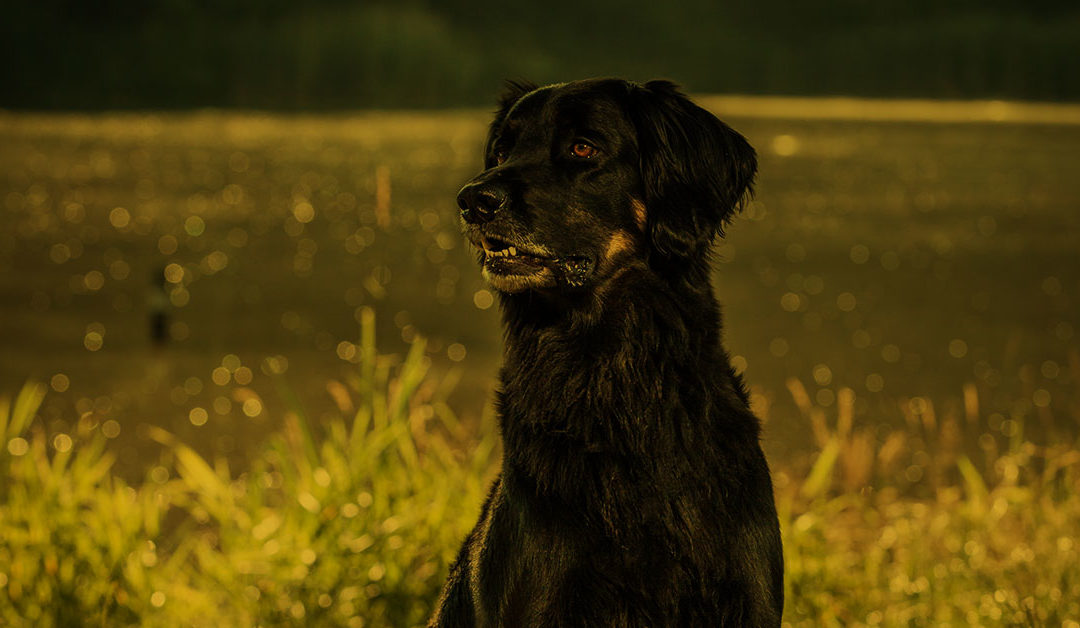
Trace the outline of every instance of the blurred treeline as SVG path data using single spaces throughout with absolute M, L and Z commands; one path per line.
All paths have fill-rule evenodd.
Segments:
M 611 74 L 643 79 L 660 76 L 677 79 L 696 92 L 1080 100 L 1080 5 L 1073 0 L 826 0 L 815 2 L 772 0 L 738 3 L 686 0 L 675 3 L 629 2 L 622 0 L 552 0 L 530 3 L 501 0 L 182 0 L 8 0 L 0 23 L 0 107 L 26 109 L 174 108 L 210 106 L 298 109 L 369 107 L 430 107 L 486 104 L 502 79 L 523 77 L 542 82 Z

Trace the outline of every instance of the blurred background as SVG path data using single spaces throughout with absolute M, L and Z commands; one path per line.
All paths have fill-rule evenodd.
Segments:
M 475 486 L 439 488 L 439 498 L 465 504 L 425 558 L 407 568 L 376 561 L 345 577 L 370 583 L 345 595 L 315 587 L 299 602 L 295 571 L 237 585 L 245 603 L 267 603 L 271 624 L 329 608 L 331 626 L 363 612 L 403 626 L 426 614 L 457 541 L 472 522 L 497 453 L 476 454 L 471 443 L 494 437 L 489 403 L 502 350 L 497 308 L 459 234 L 454 195 L 480 167 L 484 130 L 504 78 L 550 82 L 602 75 L 673 79 L 750 140 L 761 157 L 757 194 L 718 246 L 714 283 L 725 309 L 726 344 L 750 386 L 776 480 L 788 547 L 808 547 L 819 508 L 843 509 L 829 498 L 942 499 L 963 487 L 973 523 L 990 516 L 996 487 L 1046 489 L 1075 498 L 1080 427 L 1080 268 L 1077 247 L 1080 219 L 1080 8 L 1062 0 L 971 2 L 878 2 L 761 0 L 752 4 L 579 2 L 509 5 L 500 2 L 168 1 L 13 0 L 0 27 L 0 394 L 11 396 L 29 379 L 48 389 L 17 434 L 0 428 L 12 466 L 36 452 L 50 460 L 98 437 L 115 460 L 109 472 L 156 495 L 181 479 L 200 489 L 187 450 L 217 464 L 209 476 L 265 488 L 252 469 L 283 464 L 284 452 L 266 454 L 272 435 L 320 434 L 378 400 L 370 392 L 381 381 L 393 401 L 406 384 L 396 373 L 410 363 L 417 397 L 400 407 L 420 442 L 430 433 L 446 435 L 449 453 L 434 477 L 473 458 Z M 894 572 L 867 601 L 864 615 L 837 616 L 850 581 L 794 607 L 810 625 L 874 625 L 933 615 L 905 615 L 931 587 Z M 362 546 L 402 556 L 402 507 L 353 476 L 341 509 L 383 508 Z M 979 596 L 956 612 L 983 625 L 1027 616 L 1026 589 L 1016 592 L 1012 573 L 997 564 L 989 602 Z M 0 592 L 7 584 L 12 616 L 46 612 L 52 597 L 28 604 L 10 592 L 22 563 L 0 546 Z M 205 504 L 189 508 L 196 522 L 232 520 L 242 539 L 285 499 L 238 518 Z M 144 606 L 107 591 L 102 598 L 145 622 L 166 603 L 163 585 L 147 586 Z M 943 541 L 939 580 L 961 582 L 948 557 L 963 556 L 958 570 L 980 568 L 979 549 Z M 859 521 L 893 531 L 866 542 L 886 554 L 902 535 L 930 524 L 918 509 L 909 529 Z M 331 476 L 311 449 L 304 449 L 312 495 L 338 486 Z M 1027 563 L 1053 555 L 1066 570 L 1076 549 L 1051 535 Z M 1070 589 L 1024 572 L 1039 600 L 1068 598 Z M 1077 504 L 1053 511 L 1063 536 L 1080 536 Z M 813 588 L 828 579 L 797 560 L 791 578 Z M 1032 617 L 1071 626 L 1075 605 Z M 1025 540 L 1046 522 L 1033 514 L 1011 530 Z M 300 515 L 326 513 L 301 499 Z M 806 551 L 842 555 L 828 543 Z
M 735 3 L 688 0 L 670 5 L 609 0 L 508 3 L 495 0 L 399 1 L 294 0 L 169 0 L 152 3 L 118 0 L 89 3 L 72 0 L 10 0 L 0 31 L 0 50 L 7 61 L 0 69 L 3 106 L 36 109 L 241 107 L 298 110 L 385 107 L 486 106 L 489 92 L 504 78 L 526 77 L 541 83 L 595 75 L 674 78 L 698 92 L 773 94 L 856 94 L 865 96 L 1063 100 L 1080 98 L 1080 73 L 1075 62 L 1078 21 L 1075 3 L 1064 0 L 949 0 L 889 0 L 871 3 L 843 0 L 803 3 L 781 0 Z

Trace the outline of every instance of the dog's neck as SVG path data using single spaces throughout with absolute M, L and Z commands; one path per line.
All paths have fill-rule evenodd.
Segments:
M 720 318 L 718 305 L 707 283 L 668 282 L 647 271 L 636 272 L 608 288 L 600 303 L 591 295 L 552 298 L 534 293 L 505 295 L 502 300 L 506 332 L 506 352 L 498 398 L 502 433 L 509 460 L 528 461 L 532 468 L 518 470 L 547 492 L 572 491 L 574 483 L 594 472 L 584 467 L 620 459 L 632 467 L 635 461 L 677 460 L 691 464 L 696 441 L 713 438 L 723 417 L 709 417 L 704 409 L 731 406 L 737 415 L 746 410 L 746 396 L 739 377 L 732 372 L 720 342 Z

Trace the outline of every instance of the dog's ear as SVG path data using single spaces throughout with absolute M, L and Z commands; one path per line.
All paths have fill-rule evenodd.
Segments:
M 752 192 L 752 185 L 757 166 L 755 151 L 744 138 L 710 113 L 690 101 L 673 83 L 666 81 L 651 81 L 630 89 L 630 113 L 637 130 L 646 219 L 646 228 L 654 251 L 667 261 L 685 261 L 702 255 L 726 222 Z
M 492 142 L 496 139 L 496 133 L 512 107 L 526 94 L 537 89 L 538 86 L 529 81 L 513 80 L 505 80 L 504 88 L 498 99 L 497 108 L 490 126 L 485 147 L 485 155 L 490 154 Z
M 530 81 L 520 80 L 506 80 L 504 83 L 504 88 L 498 99 L 498 104 L 499 110 L 496 115 L 504 116 L 509 110 L 521 97 L 530 92 L 538 89 L 538 86 Z

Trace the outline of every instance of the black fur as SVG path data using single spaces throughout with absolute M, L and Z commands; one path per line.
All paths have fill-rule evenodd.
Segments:
M 476 246 L 484 274 L 499 293 L 506 330 L 506 349 L 497 401 L 504 448 L 503 469 L 452 569 L 430 626 L 779 626 L 783 602 L 782 553 L 769 472 L 759 444 L 759 424 L 748 408 L 747 394 L 721 345 L 720 313 L 709 283 L 709 245 L 749 192 L 756 167 L 755 153 L 741 136 L 683 96 L 671 82 L 655 81 L 641 85 L 613 79 L 596 79 L 549 86 L 510 85 L 492 124 L 483 171 L 459 193 L 465 236 Z

